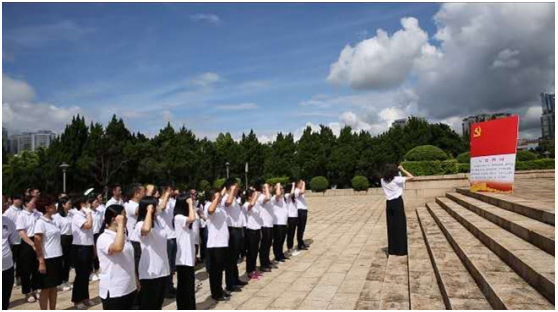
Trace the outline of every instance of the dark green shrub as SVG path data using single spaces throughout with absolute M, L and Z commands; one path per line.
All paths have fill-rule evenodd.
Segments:
M 223 186 L 225 181 L 226 181 L 226 178 L 221 178 L 223 179 L 218 179 L 214 181 L 213 186 L 216 189 L 221 190 Z M 236 178 L 237 182 L 240 187 L 242 187 L 242 182 L 240 178 Z
M 369 182 L 367 178 L 363 176 L 355 176 L 351 181 L 352 186 L 355 191 L 367 191 L 369 187 Z
M 278 183 L 279 183 L 285 187 L 289 182 L 289 177 L 277 177 L 273 178 L 270 178 L 265 181 L 271 186 L 273 186 Z
M 464 152 L 466 153 L 459 154 L 456 158 L 457 162 L 461 164 L 469 164 L 470 162 L 470 153 L 468 152 Z
M 402 163 L 403 167 L 411 173 L 416 176 L 442 175 L 447 174 L 455 174 L 459 172 L 458 164 L 456 160 L 448 160 L 444 161 L 406 161 Z
M 461 173 L 469 173 L 470 171 L 470 163 L 458 163 L 458 172 Z
M 210 189 L 211 187 L 211 185 L 209 181 L 205 180 L 201 180 L 199 183 L 198 187 L 200 191 L 206 191 Z
M 535 159 L 537 160 L 523 161 L 516 161 L 516 170 L 533 170 L 550 169 L 554 169 L 555 167 L 555 160 L 553 159 Z
M 529 161 L 537 159 L 537 155 L 532 152 L 524 150 L 518 150 L 517 153 L 516 160 L 519 161 Z
M 325 177 L 321 176 L 317 176 L 317 177 L 312 178 L 310 182 L 310 189 L 314 192 L 323 192 L 328 189 L 329 185 L 329 183 L 327 179 Z
M 418 146 L 414 148 L 407 152 L 405 156 L 405 161 L 425 161 L 446 160 L 450 157 L 441 149 L 435 146 L 431 145 L 424 145 L 422 146 Z

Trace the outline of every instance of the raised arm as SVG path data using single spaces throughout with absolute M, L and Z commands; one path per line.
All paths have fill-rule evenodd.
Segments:
M 303 179 L 302 184 L 302 185 L 300 193 L 301 195 L 305 193 L 306 187 L 306 183 Z
M 216 208 L 218 207 L 221 196 L 220 193 L 215 193 L 213 200 L 211 204 L 208 209 L 208 214 L 211 215 L 215 212 Z
M 407 180 L 411 180 L 414 179 L 414 176 L 409 172 L 405 169 L 404 168 L 402 165 L 399 165 L 398 168 L 400 171 L 404 173 L 407 179 Z
M 195 220 L 195 216 L 193 202 L 191 198 L 188 198 L 186 201 L 189 207 L 189 213 L 188 217 L 187 224 L 188 225 L 194 222 Z
M 264 199 L 264 203 L 268 202 L 271 198 L 269 189 L 269 185 L 267 184 L 268 183 L 264 184 L 264 191 L 263 189 L 265 197 Z
M 167 188 L 161 198 L 161 200 L 159 204 L 159 207 L 161 210 L 165 210 L 167 208 L 167 204 L 171 193 L 171 190 L 168 188 Z
M 236 198 L 236 191 L 237 189 L 236 185 L 232 185 L 228 193 L 228 197 L 225 203 L 225 206 L 228 207 L 233 203 Z
M 113 254 L 122 252 L 124 248 L 125 242 L 125 224 L 123 215 L 119 215 L 115 218 L 115 222 L 117 223 L 117 234 L 114 241 L 109 247 L 109 254 L 111 255 Z
M 276 201 L 279 201 L 282 195 L 283 195 L 281 189 L 281 184 L 279 183 L 278 182 L 275 186 L 275 195 Z
M 251 200 L 250 201 L 248 206 L 247 209 L 249 211 L 254 207 L 257 201 L 260 194 L 259 192 L 254 192 L 254 193 Z
M 92 228 L 93 227 L 92 210 L 89 208 L 83 208 L 84 213 L 85 211 L 86 217 L 86 222 L 82 224 L 81 228 L 85 230 L 88 230 Z
M 143 236 L 147 236 L 150 232 L 152 228 L 153 224 L 153 217 L 154 209 L 153 205 L 149 205 L 147 208 L 147 213 L 143 224 L 141 230 L 141 235 Z
M 291 191 L 290 192 L 291 196 L 294 196 L 294 192 L 296 187 L 296 183 L 294 182 L 293 182 L 291 187 Z

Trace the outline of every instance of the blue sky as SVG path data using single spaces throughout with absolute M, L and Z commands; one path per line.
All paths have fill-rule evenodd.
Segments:
M 152 136 L 169 121 L 176 126 L 184 125 L 201 136 L 215 137 L 218 133 L 228 131 L 238 138 L 243 131 L 255 130 L 265 141 L 278 132 L 298 132 L 307 124 L 327 124 L 337 127 L 346 124 L 374 132 L 385 130 L 388 121 L 402 114 L 413 113 L 429 116 L 431 111 L 420 109 L 420 103 L 390 114 L 391 104 L 398 94 L 408 91 L 414 95 L 418 77 L 409 71 L 401 83 L 387 87 L 354 88 L 352 84 L 336 84 L 329 80 L 331 68 L 346 45 L 356 47 L 359 42 L 375 37 L 377 29 L 382 29 L 390 36 L 402 29 L 402 18 L 413 16 L 427 35 L 426 44 L 440 50 L 441 43 L 433 37 L 438 30 L 434 17 L 441 5 L 416 3 L 402 4 L 183 4 L 119 4 L 115 3 L 65 4 L 3 3 L 3 92 L 32 105 L 46 105 L 56 108 L 53 118 L 46 117 L 38 122 L 17 122 L 16 100 L 11 100 L 11 110 L 7 114 L 4 105 L 9 101 L 3 96 L 3 124 L 13 128 L 35 127 L 62 129 L 64 118 L 78 111 L 90 120 L 106 123 L 113 113 L 124 118 L 129 128 Z M 433 119 L 456 121 L 464 112 L 449 112 Z M 365 101 L 367 109 L 361 112 L 351 107 Z M 13 84 L 26 86 L 25 90 L 9 87 Z M 368 116 L 376 110 L 383 112 L 381 116 Z

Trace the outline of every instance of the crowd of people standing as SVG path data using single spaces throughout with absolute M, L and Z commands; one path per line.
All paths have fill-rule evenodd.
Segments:
M 165 298 L 176 298 L 177 309 L 196 309 L 195 294 L 200 282 L 196 280 L 195 267 L 203 262 L 208 273 L 212 299 L 225 302 L 246 284 L 260 280 L 263 274 L 277 268 L 279 264 L 309 247 L 304 241 L 308 205 L 305 198 L 306 182 L 300 181 L 284 186 L 280 184 L 270 185 L 259 179 L 254 185 L 242 190 L 237 179 L 228 178 L 221 189 L 210 190 L 200 194 L 194 189 L 183 191 L 169 186 L 157 188 L 153 185 L 132 184 L 125 199 L 120 185 L 111 187 L 112 197 L 105 203 L 103 194 L 96 194 L 91 190 L 76 196 L 61 194 L 56 198 L 34 189 L 27 190 L 24 195 L 15 194 L 3 195 L 2 237 L 3 259 L 3 309 L 8 309 L 14 284 L 20 287 L 27 303 L 39 302 L 40 309 L 56 309 L 58 291 L 72 291 L 72 301 L 76 309 L 85 309 L 94 304 L 89 293 L 90 282 L 99 280 L 99 295 L 104 309 L 162 309 Z M 247 281 L 241 278 L 238 265 L 245 258 Z M 70 285 L 70 272 L 73 268 L 75 272 L 74 282 Z M 298 245 L 295 249 L 295 232 Z

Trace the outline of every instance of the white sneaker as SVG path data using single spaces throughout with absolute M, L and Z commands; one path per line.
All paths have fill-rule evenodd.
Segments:
M 93 272 L 90 276 L 89 280 L 92 282 L 98 281 L 99 279 L 98 275 L 94 273 Z
M 80 302 L 81 303 L 76 304 L 75 307 L 76 310 L 85 310 L 88 308 L 84 305 L 86 304 L 84 304 Z
M 26 295 L 26 300 L 28 303 L 32 303 L 36 302 L 36 298 L 31 294 L 27 294 L 29 295 Z
M 84 302 L 85 306 L 86 306 L 90 307 L 95 305 L 95 303 L 91 300 L 87 300 Z
M 292 256 L 298 256 L 300 254 L 298 250 L 294 249 L 293 249 L 291 253 Z
M 67 291 L 71 290 L 71 286 L 67 283 L 69 282 L 64 282 L 64 283 L 58 286 L 58 290 L 61 291 Z
M 40 298 L 40 292 L 35 292 L 34 295 L 37 300 L 41 299 Z

